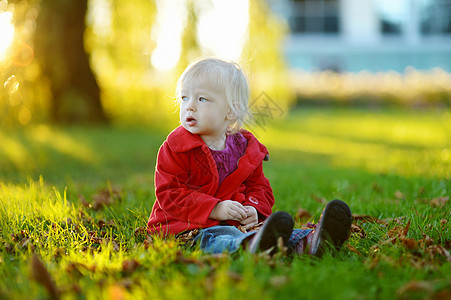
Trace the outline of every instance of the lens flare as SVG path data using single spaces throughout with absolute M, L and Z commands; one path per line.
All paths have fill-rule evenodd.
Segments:
M 18 89 L 20 84 L 15 75 L 11 75 L 4 83 L 4 88 L 10 96 L 17 92 Z

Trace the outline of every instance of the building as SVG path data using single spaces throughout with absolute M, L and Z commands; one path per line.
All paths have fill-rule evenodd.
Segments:
M 290 34 L 285 43 L 284 48 L 287 61 L 291 68 L 312 71 L 330 69 L 338 71 L 358 72 L 364 70 L 372 72 L 391 71 L 403 72 L 409 66 L 422 70 L 440 68 L 451 73 L 451 0 L 268 0 L 271 7 L 274 12 L 284 17 L 288 22 Z

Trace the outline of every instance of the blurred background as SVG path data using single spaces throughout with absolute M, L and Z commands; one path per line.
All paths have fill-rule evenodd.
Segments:
M 448 109 L 451 103 L 451 0 L 186 0 L 0 0 L 0 126 L 18 127 L 44 122 L 67 123 L 107 123 L 171 128 L 178 123 L 174 98 L 176 80 L 190 61 L 201 56 L 214 56 L 239 62 L 249 74 L 253 99 L 269 103 L 283 114 L 293 107 L 305 105 L 370 106 L 435 107 Z

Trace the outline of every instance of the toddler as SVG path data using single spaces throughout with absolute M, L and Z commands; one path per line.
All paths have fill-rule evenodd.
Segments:
M 274 197 L 269 181 L 264 175 L 262 163 L 269 158 L 267 149 L 249 132 L 241 128 L 251 113 L 248 109 L 249 93 L 247 79 L 239 65 L 212 58 L 197 61 L 189 65 L 178 80 L 176 92 L 180 110 L 180 126 L 170 133 L 160 148 L 157 159 L 155 177 L 156 200 L 147 224 L 149 232 L 164 235 L 172 235 L 188 237 L 204 251 L 208 253 L 235 252 L 242 246 L 252 253 L 259 251 L 276 251 L 280 239 L 290 251 L 301 254 L 307 251 L 310 255 L 320 256 L 328 247 L 339 248 L 349 235 L 351 223 L 351 213 L 349 208 L 343 201 L 333 200 L 327 204 L 315 229 L 293 229 L 294 221 L 288 213 L 281 211 L 273 213 Z M 261 223 L 259 230 L 251 230 Z

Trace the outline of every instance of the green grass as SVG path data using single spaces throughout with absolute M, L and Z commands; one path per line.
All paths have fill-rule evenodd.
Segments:
M 82 299 L 114 298 L 153 299 L 290 299 L 295 298 L 318 299 L 421 299 L 429 297 L 449 297 L 451 292 L 450 229 L 451 209 L 449 198 L 451 194 L 451 114 L 449 110 L 404 111 L 396 110 L 361 110 L 306 109 L 293 111 L 283 120 L 265 119 L 265 126 L 254 126 L 254 132 L 270 151 L 270 161 L 264 163 L 265 173 L 272 183 L 276 200 L 275 210 L 285 210 L 294 215 L 301 209 L 307 209 L 313 217 L 295 221 L 298 226 L 308 221 L 317 221 L 325 202 L 338 197 L 349 204 L 354 214 L 372 216 L 381 223 L 354 221 L 364 233 L 354 232 L 342 250 L 334 256 L 327 254 L 323 259 L 313 259 L 307 256 L 253 255 L 244 252 L 214 256 L 185 248 L 173 239 L 149 238 L 137 229 L 145 225 L 155 198 L 153 191 L 153 176 L 156 154 L 167 133 L 141 129 L 123 129 L 100 127 L 53 128 L 47 125 L 34 126 L 19 130 L 0 129 L 0 299 L 45 299 L 51 295 L 45 285 L 55 286 L 59 292 L 54 297 Z M 51 275 L 47 276 L 33 259 L 34 252 Z M 96 211 L 96 201 L 112 201 Z M 407 236 L 401 233 L 409 225 Z

